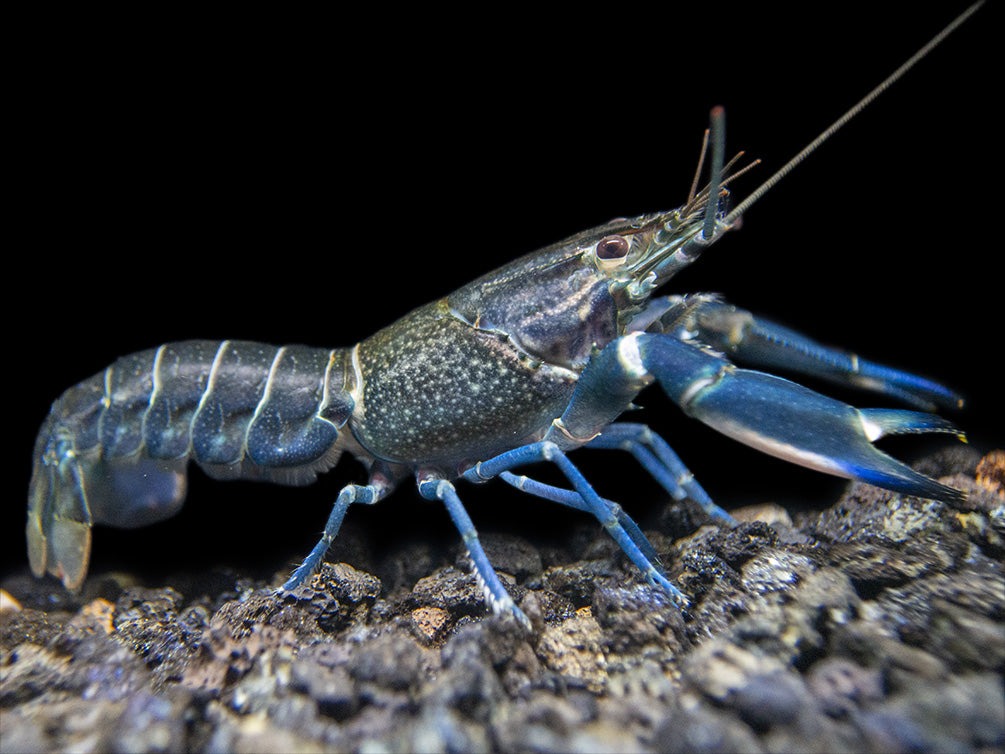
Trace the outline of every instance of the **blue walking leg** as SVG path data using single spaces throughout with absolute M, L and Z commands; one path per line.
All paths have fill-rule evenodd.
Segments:
M 432 501 L 440 500 L 447 509 L 466 546 L 468 554 L 474 566 L 474 574 L 484 593 L 487 602 L 495 614 L 510 613 L 530 631 L 532 627 L 529 620 L 513 601 L 499 580 L 482 547 L 473 524 L 458 496 L 454 487 L 448 480 L 433 475 L 423 474 L 417 477 L 418 490 L 423 497 Z
M 590 513 L 591 509 L 578 492 L 545 484 L 522 475 L 517 475 L 508 471 L 503 471 L 498 476 L 509 484 L 526 493 L 585 512 Z M 648 559 L 658 566 L 660 561 L 655 549 L 635 522 L 618 503 L 602 498 L 602 499 L 634 542 Z
M 724 510 L 715 504 L 677 455 L 664 440 L 645 425 L 632 423 L 617 423 L 609 426 L 599 435 L 584 446 L 588 448 L 611 448 L 624 450 L 632 454 L 638 461 L 664 488 L 673 497 L 678 500 L 689 497 L 700 505 L 709 516 L 734 526 L 738 523 Z
M 317 569 L 339 530 L 348 507 L 354 503 L 373 504 L 387 494 L 387 488 L 383 485 L 372 484 L 363 486 L 354 484 L 349 484 L 341 490 L 330 514 L 321 538 L 303 562 L 278 591 L 285 592 L 294 590 L 308 579 Z
M 640 334 L 636 333 L 617 339 L 595 355 L 579 380 L 575 393 L 562 417 L 553 424 L 544 439 L 554 442 L 565 450 L 584 445 L 597 448 L 612 447 L 628 450 L 676 500 L 689 495 L 713 518 L 735 525 L 733 518 L 713 502 L 665 441 L 640 424 L 611 424 L 629 405 L 639 391 L 653 382 L 654 377 L 643 362 L 635 340 Z
M 644 554 L 609 508 L 575 466 L 554 442 L 545 441 L 530 444 L 499 455 L 487 461 L 477 464 L 462 475 L 467 480 L 477 482 L 484 481 L 520 465 L 542 461 L 550 461 L 559 468 L 589 507 L 590 512 L 595 516 L 642 573 L 648 582 L 665 590 L 680 607 L 688 605 L 687 597 L 669 581 Z

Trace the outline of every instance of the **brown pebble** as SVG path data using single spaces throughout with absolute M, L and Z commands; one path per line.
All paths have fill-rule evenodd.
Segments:
M 1005 496 L 1005 450 L 994 450 L 984 456 L 978 464 L 976 471 L 976 479 L 977 483 L 998 495 Z
M 449 618 L 449 613 L 441 608 L 427 606 L 418 608 L 412 611 L 411 616 L 413 626 L 422 637 L 429 641 L 437 641 L 442 635 L 447 625 Z
M 113 618 L 115 610 L 115 604 L 103 598 L 97 598 L 83 606 L 77 614 L 70 621 L 71 626 L 90 631 L 96 631 L 100 630 L 106 634 L 112 633 L 114 629 L 113 624 Z

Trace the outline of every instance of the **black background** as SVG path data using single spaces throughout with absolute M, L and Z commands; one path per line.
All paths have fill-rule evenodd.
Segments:
M 11 114 L 16 130 L 7 283 L 8 480 L 3 513 L 4 572 L 26 568 L 22 529 L 33 438 L 54 397 L 126 353 L 189 337 L 348 346 L 403 314 L 510 259 L 607 219 L 677 206 L 686 196 L 710 106 L 726 106 L 728 151 L 742 149 L 765 164 L 733 189 L 742 197 L 926 41 L 961 8 L 851 3 L 806 11 L 712 5 L 693 11 L 609 9 L 594 17 L 411 17 L 174 19 L 130 23 L 129 30 L 78 33 L 69 19 L 52 35 L 37 31 Z M 743 224 L 665 291 L 719 291 L 736 303 L 871 358 L 942 380 L 970 398 L 969 409 L 954 416 L 980 449 L 1000 445 L 1000 240 L 988 240 L 1001 202 L 993 188 L 1001 130 L 991 69 L 993 7 L 986 9 L 749 212 Z M 97 532 L 95 567 L 138 568 L 183 562 L 244 562 L 308 552 L 341 483 L 364 478 L 348 461 L 317 486 L 301 490 L 194 478 L 188 504 L 177 520 L 136 532 Z M 660 429 L 715 498 L 727 506 L 766 500 L 835 499 L 844 484 L 763 457 L 684 419 L 656 390 L 647 392 L 640 418 Z M 573 513 L 514 498 L 492 486 L 461 489 L 477 524 L 560 533 Z M 589 475 L 642 519 L 655 493 L 618 454 L 580 456 Z M 449 533 L 446 515 L 405 488 L 377 509 L 350 513 L 374 531 L 426 522 Z M 900 440 L 883 447 L 909 459 L 932 444 Z M 885 404 L 871 396 L 837 393 L 863 406 Z

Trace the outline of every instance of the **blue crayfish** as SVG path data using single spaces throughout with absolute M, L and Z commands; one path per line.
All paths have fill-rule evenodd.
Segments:
M 827 347 L 707 294 L 656 296 L 655 292 L 718 240 L 769 187 L 971 14 L 972 7 L 733 211 L 726 208 L 730 165 L 723 166 L 722 112 L 713 113 L 711 178 L 678 209 L 610 222 L 529 254 L 404 317 L 351 348 L 277 347 L 246 341 L 184 341 L 126 356 L 56 399 L 36 441 L 26 529 L 32 571 L 56 575 L 71 590 L 79 589 L 88 571 L 92 524 L 139 527 L 174 515 L 183 503 L 190 459 L 216 478 L 250 478 L 297 485 L 310 483 L 348 451 L 370 469 L 368 481 L 341 489 L 318 544 L 281 588 L 292 591 L 317 569 L 352 503 L 375 504 L 412 475 L 422 497 L 443 502 L 461 534 L 490 606 L 527 622 L 494 573 L 456 490 L 454 479 L 481 482 L 498 477 L 523 491 L 595 515 L 647 578 L 685 606 L 687 599 L 659 568 L 656 551 L 622 507 L 599 496 L 566 454 L 579 447 L 626 449 L 675 499 L 692 498 L 713 518 L 730 525 L 732 518 L 712 501 L 665 441 L 640 424 L 614 423 L 641 390 L 656 382 L 687 414 L 737 440 L 794 463 L 913 495 L 959 502 L 963 493 L 928 478 L 873 447 L 884 434 L 946 432 L 963 436 L 951 423 L 926 411 L 962 405 L 959 395 L 937 383 Z M 751 366 L 781 368 L 883 393 L 923 411 L 855 408 L 776 376 L 734 366 L 733 361 Z M 514 474 L 512 469 L 541 460 L 555 464 L 569 482 L 568 490 Z

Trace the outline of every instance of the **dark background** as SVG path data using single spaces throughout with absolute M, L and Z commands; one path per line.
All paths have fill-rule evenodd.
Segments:
M 532 17 L 344 19 L 173 19 L 171 25 L 137 23 L 126 33 L 77 34 L 72 21 L 35 40 L 11 114 L 17 129 L 8 276 L 8 493 L 2 516 L 4 572 L 26 568 L 22 530 L 33 439 L 54 397 L 124 354 L 176 339 L 237 338 L 323 346 L 350 345 L 413 308 L 521 254 L 610 219 L 675 206 L 686 197 L 710 106 L 726 106 L 728 151 L 742 149 L 765 164 L 733 189 L 741 198 L 925 42 L 963 6 L 915 9 L 911 5 L 841 4 L 807 14 L 709 4 L 702 10 L 659 9 L 558 20 Z M 979 449 L 1000 446 L 1000 241 L 985 240 L 1000 205 L 993 184 L 1001 131 L 991 76 L 993 8 L 987 8 L 748 213 L 743 224 L 665 291 L 722 291 L 730 300 L 865 356 L 942 380 L 971 399 L 956 419 Z M 207 480 L 195 471 L 188 505 L 177 520 L 136 532 L 98 531 L 93 566 L 138 569 L 179 563 L 252 562 L 307 553 L 341 484 L 364 476 L 347 461 L 318 485 L 304 490 Z M 655 390 L 647 392 L 641 416 L 662 431 L 714 497 L 727 507 L 764 500 L 833 502 L 845 484 L 764 457 L 687 420 Z M 508 495 L 496 485 L 477 489 L 462 487 L 477 525 L 561 534 L 573 513 Z M 409 537 L 424 523 L 452 537 L 446 515 L 405 488 L 378 509 L 350 513 L 376 536 L 401 524 Z M 619 454 L 581 455 L 591 478 L 643 520 L 657 494 Z M 883 447 L 906 459 L 949 442 L 898 439 Z M 870 396 L 837 393 L 863 407 L 888 403 Z

